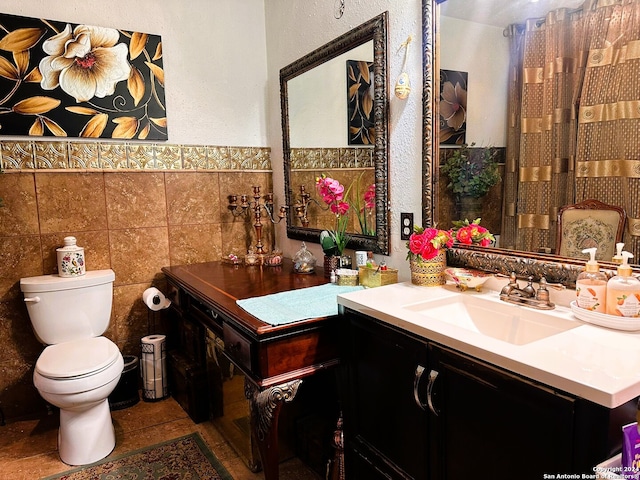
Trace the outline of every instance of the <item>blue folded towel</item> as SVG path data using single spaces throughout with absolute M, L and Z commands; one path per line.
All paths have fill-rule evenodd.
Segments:
M 273 325 L 281 325 L 311 318 L 338 315 L 337 295 L 363 289 L 361 286 L 341 286 L 334 284 L 327 284 L 318 286 L 310 287 L 273 294 L 263 296 L 237 300 L 238 305 L 252 315 L 264 322 Z

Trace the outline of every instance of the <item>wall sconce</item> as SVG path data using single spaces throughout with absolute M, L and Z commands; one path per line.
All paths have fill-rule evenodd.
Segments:
M 266 255 L 262 241 L 262 209 L 266 212 L 268 217 L 273 224 L 280 223 L 287 215 L 288 206 L 284 205 L 280 206 L 277 220 L 273 217 L 274 212 L 273 193 L 265 193 L 264 196 L 260 195 L 260 186 L 253 186 L 253 200 L 250 200 L 248 195 L 240 195 L 240 202 L 238 205 L 238 195 L 228 195 L 229 202 L 228 208 L 232 213 L 234 217 L 239 217 L 253 210 L 254 220 L 254 227 L 256 231 L 257 242 L 255 248 L 255 253 L 259 255 Z
M 300 191 L 299 198 L 293 206 L 295 213 L 296 217 L 301 223 L 304 228 L 309 228 L 308 211 L 309 205 L 312 203 L 316 204 L 319 208 L 326 211 L 329 207 L 324 208 L 316 199 L 312 198 L 310 194 L 306 192 L 305 184 L 299 186 Z

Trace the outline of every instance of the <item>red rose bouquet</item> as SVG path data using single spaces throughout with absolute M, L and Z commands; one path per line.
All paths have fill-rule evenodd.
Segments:
M 414 233 L 412 233 L 407 244 L 408 252 L 407 259 L 412 260 L 430 260 L 437 256 L 440 249 L 449 248 L 453 245 L 453 239 L 451 231 L 449 231 L 433 228 L 429 228 L 423 229 L 422 227 L 414 226 Z
M 484 227 L 480 226 L 481 219 L 477 218 L 471 222 L 467 219 L 453 222 L 453 234 L 457 243 L 468 245 L 478 245 L 483 247 L 490 246 L 495 240 L 494 236 Z

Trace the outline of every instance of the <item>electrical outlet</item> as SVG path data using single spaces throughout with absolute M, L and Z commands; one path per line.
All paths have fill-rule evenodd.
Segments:
M 401 213 L 401 240 L 408 240 L 410 236 L 413 232 L 413 225 L 414 217 L 413 213 Z

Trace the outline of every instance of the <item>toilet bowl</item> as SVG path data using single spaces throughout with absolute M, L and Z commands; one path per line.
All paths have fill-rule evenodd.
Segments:
M 82 277 L 65 278 L 54 275 L 24 278 L 20 282 L 30 319 L 37 338 L 46 346 L 36 362 L 33 377 L 34 385 L 44 400 L 60 409 L 60 425 L 58 433 L 58 448 L 60 459 L 70 465 L 84 465 L 93 463 L 105 457 L 114 449 L 116 440 L 107 396 L 116 388 L 124 367 L 123 357 L 117 346 L 108 338 L 101 336 L 108 327 L 111 313 L 114 273 L 111 269 L 85 273 Z
M 58 433 L 58 442 L 59 456 L 64 463 L 71 465 L 83 465 L 95 462 L 107 456 L 115 447 L 115 435 L 108 403 L 108 397 L 116 387 L 124 366 L 124 360 L 116 345 L 105 337 L 95 337 L 89 339 L 63 343 L 46 347 L 36 363 L 33 379 L 36 387 L 43 399 L 60 409 L 60 427 Z

